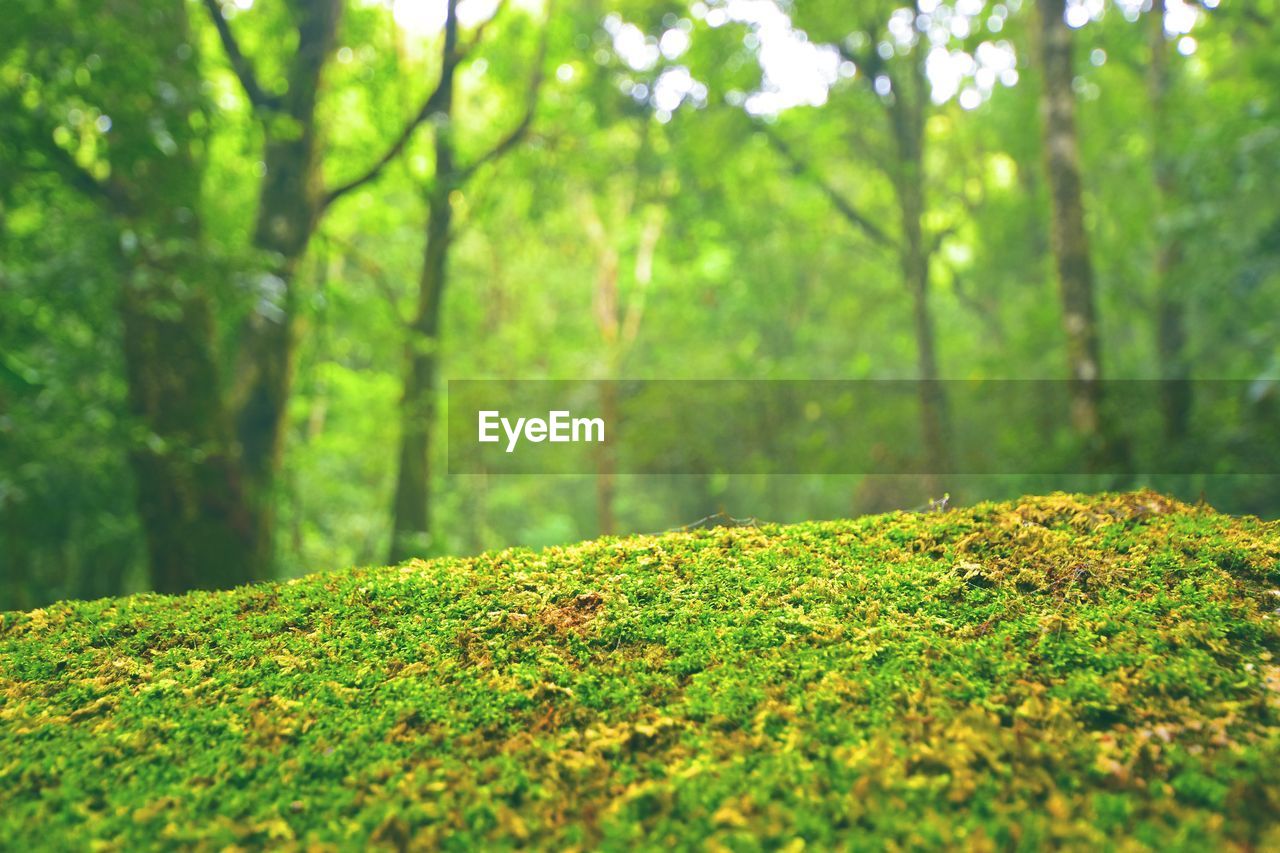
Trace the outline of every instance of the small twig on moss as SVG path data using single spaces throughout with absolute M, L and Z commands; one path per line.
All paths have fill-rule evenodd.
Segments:
M 948 507 L 950 498 L 949 491 L 940 498 L 928 500 L 926 503 L 905 511 L 911 513 L 936 512 L 944 512 Z
M 670 528 L 662 532 L 681 532 L 696 529 L 719 526 L 732 527 L 754 527 L 760 525 L 760 520 L 753 516 L 741 518 L 736 518 L 721 510 L 715 513 L 685 525 Z M 728 522 L 725 524 L 711 524 L 710 522 L 721 520 Z

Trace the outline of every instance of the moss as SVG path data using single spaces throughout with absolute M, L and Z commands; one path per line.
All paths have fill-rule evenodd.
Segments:
M 176 597 L 146 595 L 4 614 L 0 623 L 0 837 L 15 848 L 190 846 L 405 847 L 705 847 L 716 849 L 961 846 L 975 848 L 1247 848 L 1280 846 L 1280 633 L 1276 619 L 1280 526 L 1186 506 L 1146 492 L 1095 497 L 1056 495 L 944 512 L 601 540 L 538 552 L 515 550 Z

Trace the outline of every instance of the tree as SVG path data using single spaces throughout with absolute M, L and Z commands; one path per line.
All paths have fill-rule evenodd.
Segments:
M 647 176 L 644 162 L 653 118 L 644 112 L 637 117 L 640 124 L 636 151 L 627 150 L 623 156 L 631 162 L 626 166 L 620 164 L 615 173 L 626 186 L 615 186 L 605 178 L 601 180 L 613 191 L 606 194 L 612 202 L 602 216 L 600 200 L 593 193 L 584 191 L 578 198 L 587 235 L 598 256 L 592 299 L 593 313 L 600 336 L 601 354 L 598 362 L 601 414 L 606 424 L 618 423 L 617 379 L 621 376 L 624 360 L 635 345 L 644 316 L 647 293 L 653 279 L 654 260 L 666 216 L 661 177 Z M 605 444 L 598 449 L 596 464 L 596 523 L 600 535 L 613 535 L 617 529 L 615 507 L 617 475 L 616 458 L 612 448 Z M 631 288 L 622 287 L 624 248 L 619 246 L 637 221 L 641 223 L 634 243 Z
M 200 586 L 227 586 L 253 579 L 258 542 L 249 515 L 216 348 L 211 279 L 215 271 L 205 256 L 201 216 L 206 112 L 197 55 L 192 48 L 185 3 L 167 2 L 123 8 L 94 5 L 76 10 L 81 28 L 70 29 L 55 45 L 27 44 L 27 86 L 11 104 L 38 158 L 37 168 L 53 171 L 111 220 L 113 240 L 107 252 L 119 275 L 118 310 L 122 326 L 129 405 L 147 434 L 130 450 L 153 587 L 175 593 Z M 57 67 L 91 43 L 101 64 L 97 80 L 58 75 Z M 86 102 L 100 118 L 71 131 L 55 117 Z M 27 33 L 38 32 L 47 10 L 30 10 Z M 151 50 L 136 51 L 136 33 L 147 33 Z
M 430 451 L 434 426 L 442 310 L 448 283 L 448 259 L 455 236 L 454 197 L 481 168 L 502 158 L 524 139 L 532 123 L 547 45 L 545 28 L 532 69 L 522 117 L 496 143 L 467 163 L 458 161 L 455 134 L 456 76 L 461 65 L 471 56 L 487 25 L 479 26 L 466 47 L 460 44 L 456 0 L 448 0 L 441 44 L 441 69 L 431 102 L 423 109 L 432 119 L 434 162 L 433 173 L 423 188 L 427 211 L 416 307 L 406 329 L 398 459 L 392 514 L 391 560 L 396 562 L 422 552 L 430 529 Z
M 1066 339 L 1072 424 L 1085 443 L 1088 463 L 1096 469 L 1112 459 L 1115 451 L 1104 424 L 1102 408 L 1103 392 L 1094 275 L 1085 223 L 1080 156 L 1076 124 L 1072 32 L 1065 18 L 1065 0 L 1048 0 L 1039 7 L 1040 34 L 1039 44 L 1042 75 L 1041 114 L 1043 127 L 1045 167 L 1050 189 L 1050 231 L 1062 309 L 1062 321 Z
M 1155 243 L 1154 273 L 1156 292 L 1156 353 L 1161 382 L 1161 404 L 1166 437 L 1172 440 L 1184 438 L 1188 428 L 1192 404 L 1189 361 L 1187 355 L 1187 327 L 1186 306 L 1181 279 L 1183 256 L 1180 237 L 1171 227 L 1170 214 L 1178 202 L 1177 157 L 1171 150 L 1173 126 L 1171 95 L 1176 85 L 1175 70 L 1170 64 L 1171 46 L 1165 34 L 1166 0 L 1157 0 L 1152 11 L 1147 15 L 1150 55 L 1147 78 L 1151 115 L 1152 168 L 1156 193 L 1156 205 L 1153 219 Z
M 893 252 L 912 307 L 912 322 L 916 354 L 921 437 L 923 445 L 926 489 L 937 494 L 951 466 L 946 395 L 941 384 L 935 322 L 929 301 L 933 259 L 946 234 L 931 231 L 925 223 L 927 208 L 926 126 L 931 106 L 931 88 L 925 72 L 925 50 L 911 45 L 894 52 L 894 39 L 881 40 L 880 31 L 889 16 L 885 14 L 862 24 L 832 42 L 844 61 L 856 67 L 856 82 L 879 106 L 886 141 L 877 146 L 855 131 L 851 160 L 877 169 L 891 186 L 898 227 L 895 234 L 881 228 L 875 215 L 862 210 L 776 132 L 765 128 L 765 135 L 798 175 L 814 181 L 848 225 L 866 236 L 874 246 Z M 919 8 L 906 9 L 913 33 Z M 882 52 L 887 44 L 891 52 L 887 56 Z M 840 24 L 826 24 L 824 31 Z
M 265 85 L 215 0 L 204 2 L 232 70 L 261 129 L 263 171 L 251 240 L 257 256 L 253 278 L 262 286 L 254 307 L 235 336 L 234 375 L 224 381 L 214 319 L 225 312 L 202 239 L 203 172 L 209 117 L 199 59 L 185 5 L 172 3 L 108 19 L 106 6 L 83 10 L 63 49 L 106 54 L 101 84 L 55 89 L 57 65 L 68 57 L 49 51 L 49 68 L 41 67 L 42 49 L 33 45 L 33 71 L 44 72 L 34 110 L 17 98 L 45 167 L 61 174 L 67 185 L 98 202 L 106 215 L 120 224 L 121 303 L 129 397 L 149 436 L 132 453 L 154 587 L 168 592 L 269 578 L 274 556 L 276 490 L 296 343 L 297 267 L 320 220 L 334 202 L 376 179 L 435 110 L 443 88 L 432 91 L 385 152 L 355 177 L 326 190 L 321 181 L 325 147 L 317 113 L 325 67 L 333 52 L 343 8 L 341 0 L 287 4 L 283 23 L 296 37 L 296 49 L 284 56 L 280 86 Z M 100 106 L 110 132 L 89 130 L 60 142 L 53 111 L 85 98 Z M 38 32 L 48 11 L 36 10 L 24 32 Z M 137 33 L 147 33 L 149 50 L 137 51 Z
M 296 320 L 296 269 L 324 211 L 339 195 L 322 189 L 320 172 L 322 152 L 317 116 L 322 75 L 332 53 L 343 9 L 343 0 L 291 0 L 286 6 L 290 25 L 296 34 L 297 46 L 284 60 L 284 82 L 280 93 L 265 89 L 250 58 L 243 52 L 216 0 L 204 0 L 205 7 L 222 43 L 227 60 L 240 83 L 263 133 L 262 156 L 264 175 L 260 185 L 252 239 L 254 247 L 264 253 L 266 266 L 258 276 L 279 292 L 267 292 L 246 319 L 239 333 L 235 380 L 230 403 L 235 411 L 235 427 L 256 551 L 251 558 L 251 577 L 268 578 L 274 558 L 276 479 L 280 466 L 287 406 L 292 384 Z

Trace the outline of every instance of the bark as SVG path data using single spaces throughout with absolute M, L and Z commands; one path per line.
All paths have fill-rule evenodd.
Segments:
M 237 362 L 236 433 L 242 458 L 258 550 L 253 560 L 255 577 L 269 577 L 274 555 L 275 505 L 286 423 L 287 405 L 292 387 L 296 341 L 296 270 L 323 211 L 324 192 L 320 182 L 320 143 L 316 109 L 324 67 L 333 50 L 342 8 L 340 0 L 296 1 L 290 4 L 298 36 L 298 47 L 288 62 L 286 92 L 267 103 L 257 103 L 266 138 L 263 155 L 266 172 L 260 188 L 253 238 L 255 247 L 266 254 L 269 266 L 263 271 L 257 305 L 242 330 Z
M 645 311 L 648 291 L 652 283 L 656 252 L 663 230 L 665 217 L 662 206 L 655 206 L 644 212 L 634 256 L 633 278 L 634 286 L 624 301 L 620 286 L 622 256 L 616 244 L 617 240 L 601 217 L 592 196 L 584 195 L 582 199 L 582 216 L 587 232 L 598 252 L 595 286 L 592 296 L 593 312 L 601 338 L 600 380 L 599 384 L 601 413 L 605 423 L 611 425 L 619 422 L 617 384 L 625 358 L 638 337 Z M 615 504 L 617 492 L 617 458 L 614 448 L 607 441 L 595 450 L 595 472 L 597 529 L 599 535 L 613 535 L 617 530 Z M 624 227 L 632 220 L 645 176 L 637 170 L 636 183 L 619 217 Z
M 122 98 L 115 133 L 121 136 L 110 180 L 98 181 L 57 146 L 45 146 L 51 164 L 75 188 L 96 199 L 125 224 L 117 242 L 124 286 L 120 301 L 129 403 L 148 435 L 130 456 L 138 481 L 138 507 L 145 534 L 153 588 L 166 592 L 233 585 L 267 576 L 270 567 L 274 489 L 292 361 L 289 283 L 323 205 L 319 203 L 315 109 L 320 75 L 334 41 L 341 0 L 291 3 L 300 45 L 289 64 L 287 93 L 276 97 L 263 92 L 214 1 L 206 1 L 229 59 L 266 127 L 266 167 L 254 235 L 257 246 L 272 256 L 271 271 L 284 299 L 271 310 L 257 313 L 244 332 L 236 395 L 223 388 L 215 344 L 214 311 L 200 249 L 202 165 L 190 116 L 202 108 L 202 85 L 184 2 L 160 4 L 111 3 L 110 11 L 125 30 L 148 34 L 149 60 L 175 96 L 146 107 L 146 116 L 131 114 L 135 102 Z M 165 129 L 166 150 L 156 151 L 155 122 Z
M 588 233 L 598 252 L 592 302 L 593 313 L 601 338 L 600 378 L 598 384 L 601 415 L 609 426 L 616 423 L 617 407 L 616 388 L 612 382 L 616 379 L 621 357 L 619 295 L 620 255 L 606 226 L 599 214 L 593 198 L 585 195 L 582 199 L 582 216 Z M 597 531 L 599 535 L 612 535 L 616 530 L 614 504 L 616 497 L 616 455 L 607 443 L 595 448 L 595 492 Z M 628 202 L 626 213 L 631 213 Z
M 948 401 L 939 374 L 935 329 L 929 301 L 930 266 L 935 246 L 924 230 L 923 218 L 926 206 L 924 152 L 924 129 L 927 89 L 923 66 L 918 61 L 911 66 L 913 92 L 904 91 L 895 80 L 892 98 L 885 103 L 886 114 L 894 142 L 894 160 L 879 164 L 893 184 L 901 222 L 901 235 L 894 239 L 818 173 L 777 134 L 761 124 L 758 129 L 791 165 L 794 172 L 812 179 L 851 226 L 865 234 L 873 243 L 892 250 L 898 259 L 905 287 L 911 297 L 913 326 L 917 362 L 919 414 L 925 466 L 924 485 L 929 492 L 939 496 L 941 485 L 952 467 L 948 425 Z M 888 71 L 882 61 L 849 55 L 862 63 L 870 80 L 880 71 Z
M 257 549 L 230 434 L 230 421 L 224 408 L 213 345 L 214 335 L 211 307 L 200 291 L 188 292 L 178 270 L 150 265 L 130 267 L 120 305 L 124 328 L 126 372 L 130 405 L 150 434 L 130 456 L 137 480 L 138 509 L 144 530 L 153 589 L 174 594 L 192 589 L 232 586 L 254 580 L 253 555 Z
M 1100 469 L 1118 453 L 1108 438 L 1103 422 L 1100 352 L 1095 305 L 1095 285 L 1084 215 L 1080 158 L 1076 124 L 1071 28 L 1065 22 L 1065 0 L 1045 0 L 1040 7 L 1040 46 L 1043 81 L 1041 105 L 1046 166 L 1051 201 L 1050 234 L 1059 287 L 1067 349 L 1072 424 L 1086 446 L 1086 461 L 1091 469 Z
M 430 532 L 430 454 L 435 415 L 436 376 L 438 372 L 441 310 L 447 286 L 448 258 L 452 237 L 452 194 L 458 177 L 451 127 L 458 34 L 454 3 L 450 3 L 446 20 L 435 141 L 435 177 L 427 196 L 428 214 L 417 307 L 405 351 L 403 391 L 400 409 L 401 431 L 393 511 L 390 562 L 397 562 L 424 553 Z
M 447 0 L 440 77 L 433 91 L 390 149 L 366 173 L 328 193 L 326 204 L 372 179 L 401 149 L 416 126 L 431 118 L 434 125 L 435 174 L 426 192 L 428 212 L 417 308 L 408 329 L 402 398 L 400 407 L 401 429 L 393 510 L 390 558 L 394 563 L 423 553 L 430 544 L 431 447 L 436 415 L 435 400 L 439 361 L 442 309 L 448 283 L 448 259 L 453 239 L 453 195 L 482 165 L 495 161 L 516 146 L 526 134 L 532 122 L 547 46 L 549 28 L 544 28 L 530 82 L 525 111 L 519 121 L 487 151 L 464 166 L 457 161 L 452 132 L 456 71 L 480 37 L 481 25 L 466 48 L 460 50 L 456 0 Z
M 419 286 L 419 305 L 405 350 L 405 371 L 400 409 L 401 430 L 396 487 L 393 508 L 393 527 L 390 560 L 394 562 L 421 555 L 429 543 L 430 517 L 431 441 L 436 413 L 435 398 L 439 358 L 441 308 L 447 284 L 447 262 L 451 239 L 452 208 L 447 187 L 439 187 L 431 192 L 424 261 Z M 438 137 L 436 147 L 438 156 L 449 145 Z
M 149 30 L 163 43 L 153 45 L 162 73 L 179 94 L 160 117 L 173 139 L 172 151 L 157 154 L 145 138 L 134 149 L 150 153 L 119 168 L 108 202 L 129 227 L 117 244 L 124 283 L 119 305 L 124 331 L 124 349 L 129 405 L 148 433 L 130 455 L 137 482 L 138 508 L 146 541 L 152 587 L 162 592 L 181 592 L 195 588 L 232 586 L 251 579 L 256 541 L 250 524 L 216 357 L 213 307 L 203 280 L 200 224 L 202 163 L 193 151 L 197 142 L 187 115 L 199 107 L 200 77 L 194 56 L 178 49 L 190 42 L 184 3 L 175 2 L 151 11 L 165 17 L 162 27 L 149 18 Z
M 598 261 L 593 306 L 603 345 L 603 379 L 599 382 L 601 414 L 607 425 L 617 424 L 617 403 L 615 382 L 621 359 L 621 344 L 619 340 L 619 283 L 620 257 L 602 224 L 598 227 L 601 256 Z M 616 496 L 616 457 L 611 446 L 606 443 L 597 448 L 595 456 L 596 466 L 596 500 L 597 530 L 600 535 L 612 535 L 616 530 L 614 503 Z
M 599 535 L 614 535 L 617 531 L 615 504 L 617 489 L 617 462 L 614 448 L 606 441 L 597 448 L 596 494 L 597 526 Z M 610 375 L 599 384 L 600 393 L 601 415 L 606 425 L 612 426 L 618 422 L 618 408 L 616 376 Z
M 1166 438 L 1175 441 L 1185 437 L 1193 404 L 1189 362 L 1186 351 L 1186 307 L 1178 276 L 1182 258 L 1180 242 L 1168 226 L 1167 215 L 1178 193 L 1173 155 L 1167 150 L 1167 141 L 1172 129 L 1169 94 L 1173 81 L 1169 63 L 1170 45 L 1164 34 L 1165 0 L 1158 0 L 1149 15 L 1151 59 L 1148 76 L 1149 95 L 1152 105 L 1152 160 L 1156 193 L 1156 210 L 1154 221 L 1156 246 L 1154 270 L 1156 297 L 1157 360 L 1160 367 L 1160 402 Z
M 925 210 L 924 138 L 924 100 L 927 84 L 918 63 L 913 63 L 915 92 L 897 91 L 888 109 L 895 140 L 896 162 L 893 176 L 900 214 L 902 231 L 898 251 L 903 280 L 912 300 L 913 329 L 916 343 L 921 433 L 925 455 L 925 486 L 931 494 L 940 495 L 942 485 L 951 468 L 947 421 L 947 400 L 939 375 L 934 324 L 929 302 L 932 247 L 928 243 L 922 221 Z

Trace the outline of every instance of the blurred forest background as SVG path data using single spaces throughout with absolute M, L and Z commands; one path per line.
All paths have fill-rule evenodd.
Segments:
M 1167 381 L 1159 418 L 1170 435 L 1203 428 L 1228 436 L 1252 406 L 1277 406 L 1267 382 L 1240 407 L 1205 412 L 1181 378 L 1259 381 L 1280 377 L 1280 16 L 1273 0 L 856 0 L 7 0 L 0 44 L 0 609 L 144 589 L 179 591 L 404 558 L 671 528 L 717 511 L 781 521 L 919 506 L 947 491 L 956 502 L 1037 490 L 1153 485 L 1236 512 L 1280 513 L 1276 477 L 1203 475 L 1174 478 L 945 478 L 944 400 L 922 391 L 919 423 L 941 474 L 925 478 L 749 477 L 702 470 L 680 477 L 446 475 L 440 429 L 447 378 L 1052 378 L 1072 381 L 1074 426 L 1101 459 L 1110 453 L 1099 377 Z

